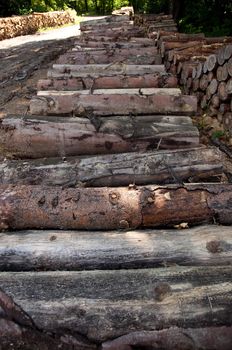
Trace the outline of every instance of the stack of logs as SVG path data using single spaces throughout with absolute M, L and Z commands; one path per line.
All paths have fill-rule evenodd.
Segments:
M 232 259 L 232 246 L 231 227 L 219 226 L 214 223 L 232 225 L 232 189 L 230 184 L 221 184 L 222 165 L 220 151 L 213 147 L 204 147 L 199 144 L 199 132 L 190 119 L 197 111 L 197 97 L 183 95 L 176 86 L 177 80 L 159 64 L 161 58 L 152 39 L 141 37 L 141 31 L 130 23 L 128 16 L 113 16 L 81 24 L 83 33 L 73 49 L 60 57 L 57 63 L 48 71 L 48 79 L 39 81 L 37 94 L 30 102 L 30 110 L 27 115 L 10 115 L 0 120 L 0 147 L 6 158 L 0 165 L 0 229 L 14 231 L 0 233 L 0 337 L 1 349 L 96 350 L 100 348 L 107 350 L 158 349 L 230 350 L 232 341 L 231 265 Z M 204 224 L 196 228 L 191 225 Z
M 134 17 L 134 23 L 136 26 L 143 27 L 147 36 L 150 38 L 152 38 L 156 39 L 157 35 L 157 32 L 160 30 L 170 32 L 177 32 L 177 28 L 176 24 L 171 15 L 159 14 L 149 14 L 145 15 L 135 14 Z
M 160 31 L 157 35 L 157 45 L 165 63 L 166 69 L 174 74 L 177 74 L 179 84 L 183 87 L 184 93 L 197 95 L 200 113 L 206 111 L 207 115 L 205 122 L 211 124 L 217 130 L 223 130 L 228 131 L 232 137 L 232 43 L 232 38 L 207 38 L 202 34 L 192 34 L 192 35 L 176 33 L 167 33 Z

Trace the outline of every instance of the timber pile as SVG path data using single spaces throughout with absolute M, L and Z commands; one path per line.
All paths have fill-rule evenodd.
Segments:
M 0 341 L 2 350 L 11 348 L 37 350 L 96 350 L 100 348 L 109 350 L 156 349 L 230 350 L 232 341 L 232 292 L 231 274 L 232 250 L 231 227 L 221 225 L 232 225 L 232 189 L 230 184 L 221 184 L 222 165 L 220 151 L 213 147 L 204 147 L 199 144 L 199 132 L 190 119 L 197 111 L 197 97 L 182 95 L 174 76 L 166 72 L 164 66 L 144 62 L 157 54 L 151 39 L 143 39 L 140 32 L 131 24 L 128 16 L 111 16 L 100 20 L 82 24 L 83 34 L 72 51 L 68 52 L 48 72 L 48 79 L 38 81 L 38 93 L 31 101 L 29 115 L 10 115 L 0 120 L 0 147 L 6 158 L 0 165 L 0 291 Z M 131 56 L 139 58 L 142 50 L 142 58 L 132 62 Z M 120 25 L 125 35 L 118 37 Z M 94 62 L 87 62 L 88 54 Z M 103 62 L 103 57 L 108 57 L 108 63 Z M 71 57 L 77 60 L 70 63 Z
M 222 38 L 207 38 L 202 34 L 186 34 L 174 33 L 170 34 L 161 31 L 158 35 L 157 46 L 163 58 L 166 69 L 173 74 L 177 74 L 179 85 L 183 87 L 184 93 L 194 95 L 198 97 L 199 112 L 207 111 L 207 124 L 211 125 L 214 129 L 229 132 L 230 138 L 232 135 L 232 37 Z
M 33 34 L 37 32 L 41 28 L 51 27 L 55 27 L 71 23 L 75 23 L 75 19 L 76 15 L 75 11 L 69 11 L 59 11 L 44 13 L 34 13 L 29 15 L 8 17 L 9 18 L 0 18 L 0 40 L 16 37 L 17 36 Z

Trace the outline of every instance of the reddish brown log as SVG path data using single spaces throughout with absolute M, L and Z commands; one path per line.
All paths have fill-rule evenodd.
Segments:
M 222 224 L 232 224 L 231 210 L 232 202 L 232 189 L 230 185 L 214 184 L 200 184 L 198 185 L 172 185 L 163 187 L 155 186 L 139 187 L 135 189 L 122 187 L 114 188 L 81 188 L 63 189 L 56 187 L 30 186 L 0 186 L 0 205 L 1 217 L 0 228 L 5 229 L 26 229 L 31 228 L 46 229 L 111 229 L 145 227 L 170 226 L 184 222 L 191 224 L 216 221 Z
M 30 110 L 32 114 L 43 115 L 66 114 L 73 114 L 77 116 L 86 116 L 91 112 L 98 116 L 111 115 L 128 115 L 161 114 L 176 114 L 174 113 L 192 115 L 197 109 L 197 101 L 195 97 L 176 94 L 177 95 L 172 95 L 167 91 L 165 92 L 149 93 L 141 91 L 141 94 L 134 94 L 110 93 L 108 89 L 108 93 L 96 94 L 80 94 L 77 92 L 48 92 L 44 91 L 38 93 L 38 96 L 32 99 L 30 105 Z
M 139 349 L 160 349 L 171 350 L 175 349 L 182 350 L 190 349 L 199 350 L 230 350 L 232 342 L 232 327 L 223 327 L 201 328 L 189 329 L 191 328 L 184 329 L 172 327 L 171 328 L 157 331 L 149 331 L 133 332 L 102 344 L 102 350 L 132 350 L 136 348 Z
M 157 88 L 161 87 L 168 88 L 173 88 L 177 86 L 177 78 L 170 74 L 149 74 L 134 76 L 127 76 L 123 75 L 113 76 L 107 76 L 107 72 L 105 77 L 91 78 L 92 77 L 69 78 L 65 78 L 65 72 L 64 74 L 64 78 L 52 79 L 44 79 L 39 81 L 37 86 L 38 90 L 68 90 L 72 91 L 86 89 L 102 89 L 104 88 L 109 89 L 132 88 Z
M 29 158 L 60 157 L 88 154 L 102 154 L 132 152 L 143 150 L 162 149 L 194 147 L 199 145 L 199 134 L 197 128 L 192 126 L 192 122 L 189 117 L 161 116 L 122 117 L 118 116 L 114 117 L 93 118 L 89 118 L 49 117 L 18 117 L 10 116 L 1 120 L 0 131 L 0 145 L 2 154 L 11 157 Z

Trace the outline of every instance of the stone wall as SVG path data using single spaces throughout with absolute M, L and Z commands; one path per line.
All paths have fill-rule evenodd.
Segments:
M 29 15 L 21 16 L 15 16 L 4 18 L 0 18 L 0 40 L 11 38 L 18 36 L 32 34 L 36 33 L 40 28 L 61 26 L 62 25 L 75 22 L 75 11 L 56 11 L 58 12 L 38 13 L 34 13 Z

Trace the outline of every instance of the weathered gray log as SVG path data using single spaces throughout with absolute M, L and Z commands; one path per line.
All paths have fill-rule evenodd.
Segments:
M 48 272 L 0 273 L 0 280 L 1 288 L 8 294 L 13 297 L 15 302 L 31 317 L 37 327 L 45 331 L 51 331 L 68 332 L 77 331 L 93 341 L 100 342 L 118 337 L 133 331 L 161 329 L 173 326 L 198 328 L 200 327 L 231 326 L 232 318 L 232 298 L 231 267 L 173 267 L 169 268 L 128 270 L 71 272 Z
M 108 49 L 119 48 L 117 49 L 126 48 L 138 48 L 149 47 L 154 46 L 154 41 L 147 38 L 146 39 L 145 37 L 143 42 L 130 41 L 126 42 L 127 41 L 107 42 L 103 42 L 89 41 L 88 39 L 75 41 L 75 47 L 104 48 Z
M 130 28 L 134 28 L 133 21 L 123 21 L 123 23 L 119 22 L 104 22 L 100 21 L 100 23 L 95 23 L 94 25 L 89 23 L 83 22 L 81 22 L 80 27 L 81 31 L 87 31 L 97 29 L 95 30 L 104 29 L 102 28 L 106 29 L 113 28 L 111 29 L 118 28 L 126 28 L 124 29 Z
M 213 148 L 200 148 L 170 151 L 162 151 L 127 153 L 89 157 L 68 158 L 64 160 L 54 158 L 46 160 L 42 159 L 34 161 L 5 161 L 0 164 L 0 184 L 42 185 L 49 186 L 77 186 L 81 184 L 86 187 L 99 186 L 126 186 L 132 183 L 139 185 L 158 183 L 172 183 L 188 181 L 195 182 L 206 179 L 219 181 L 223 166 L 221 162 L 222 156 L 221 152 Z
M 124 232 L 112 231 L 90 231 L 86 232 L 80 231 L 23 231 L 0 234 L 0 271 L 77 270 L 100 270 L 130 268 L 141 268 L 171 266 L 176 264 L 187 266 L 219 266 L 232 265 L 232 245 L 231 228 L 226 226 L 215 226 L 202 226 L 189 229 L 132 231 Z
M 70 65 L 66 64 L 62 65 L 54 64 L 52 70 L 48 70 L 48 77 L 58 78 L 63 77 L 94 77 L 107 76 L 130 75 L 135 76 L 147 74 L 161 73 L 165 73 L 165 69 L 164 65 L 131 65 L 121 64 L 117 64 L 103 65 L 104 64 L 82 65 Z
M 102 55 L 102 54 L 110 56 L 111 56 L 113 59 L 114 55 L 118 55 L 122 57 L 129 57 L 132 55 L 144 55 L 142 56 L 149 55 L 157 55 L 158 52 L 156 47 L 152 46 L 148 47 L 144 47 L 142 50 L 141 47 L 137 48 L 115 48 L 111 49 L 107 48 L 92 48 L 76 47 L 72 49 L 73 50 L 68 52 L 75 54 L 78 58 L 78 54 L 82 54 L 83 56 L 88 53 L 89 54 L 93 56 Z
M 81 21 L 80 24 L 80 29 L 82 29 L 82 25 L 85 26 L 85 25 L 89 25 L 94 26 L 96 23 L 97 25 L 100 24 L 113 23 L 124 22 L 129 20 L 129 16 L 127 15 L 119 15 L 121 16 L 115 15 L 110 15 L 112 16 L 108 16 L 101 18 L 94 19 Z
M 136 348 L 141 350 L 150 349 L 157 350 L 161 349 L 170 350 L 176 349 L 181 350 L 191 349 L 198 350 L 230 350 L 232 342 L 232 327 L 216 327 L 192 328 L 183 329 L 175 327 L 170 327 L 169 329 L 156 331 L 150 331 L 132 332 L 128 334 L 111 341 L 106 342 L 102 344 L 102 350 L 132 350 Z
M 0 129 L 0 144 L 1 152 L 6 156 L 13 157 L 28 158 L 59 157 L 89 154 L 102 154 L 132 152 L 143 150 L 168 149 L 195 147 L 199 145 L 199 133 L 197 128 L 192 125 L 192 121 L 189 117 L 169 116 L 160 116 L 147 116 L 135 117 L 125 116 L 105 117 L 75 118 L 51 116 L 51 117 L 36 117 L 29 116 L 23 117 L 9 116 L 1 120 Z
M 119 115 L 134 115 L 157 114 L 168 114 L 191 115 L 197 111 L 197 98 L 194 96 L 181 95 L 175 96 L 169 95 L 167 91 L 160 91 L 150 94 L 147 89 L 141 94 L 117 94 L 110 91 L 108 93 L 96 94 L 81 94 L 77 92 L 66 91 L 60 92 L 39 91 L 36 97 L 32 98 L 30 102 L 30 110 L 31 114 L 42 115 L 70 114 L 78 116 L 85 116 L 90 112 L 100 116 Z
M 103 230 L 124 228 L 125 229 L 143 227 L 171 227 L 182 222 L 193 224 L 216 222 L 223 224 L 232 224 L 232 186 L 227 184 L 194 184 L 180 185 L 132 187 L 70 188 L 63 189 L 59 187 L 11 185 L 0 185 L 0 210 L 1 214 L 0 229 L 72 229 Z
M 105 76 L 93 77 L 81 77 L 77 78 L 73 77 L 67 77 L 65 72 L 62 77 L 58 78 L 43 79 L 38 81 L 37 90 L 59 90 L 70 91 L 86 89 L 104 89 L 140 88 L 158 88 L 162 87 L 167 88 L 173 88 L 177 87 L 177 78 L 169 73 L 157 73 L 141 75 L 133 76 L 117 75 L 111 76 L 107 76 L 107 72 Z
M 155 55 L 147 55 L 142 53 L 142 51 L 140 55 L 134 55 L 124 56 L 119 53 L 115 53 L 111 55 L 106 55 L 108 54 L 100 52 L 97 54 L 91 54 L 91 52 L 77 53 L 79 52 L 68 52 L 58 58 L 57 63 L 60 64 L 86 65 L 89 64 L 110 64 L 113 62 L 121 62 L 125 64 L 142 65 L 161 65 L 162 61 L 161 56 L 157 54 Z

